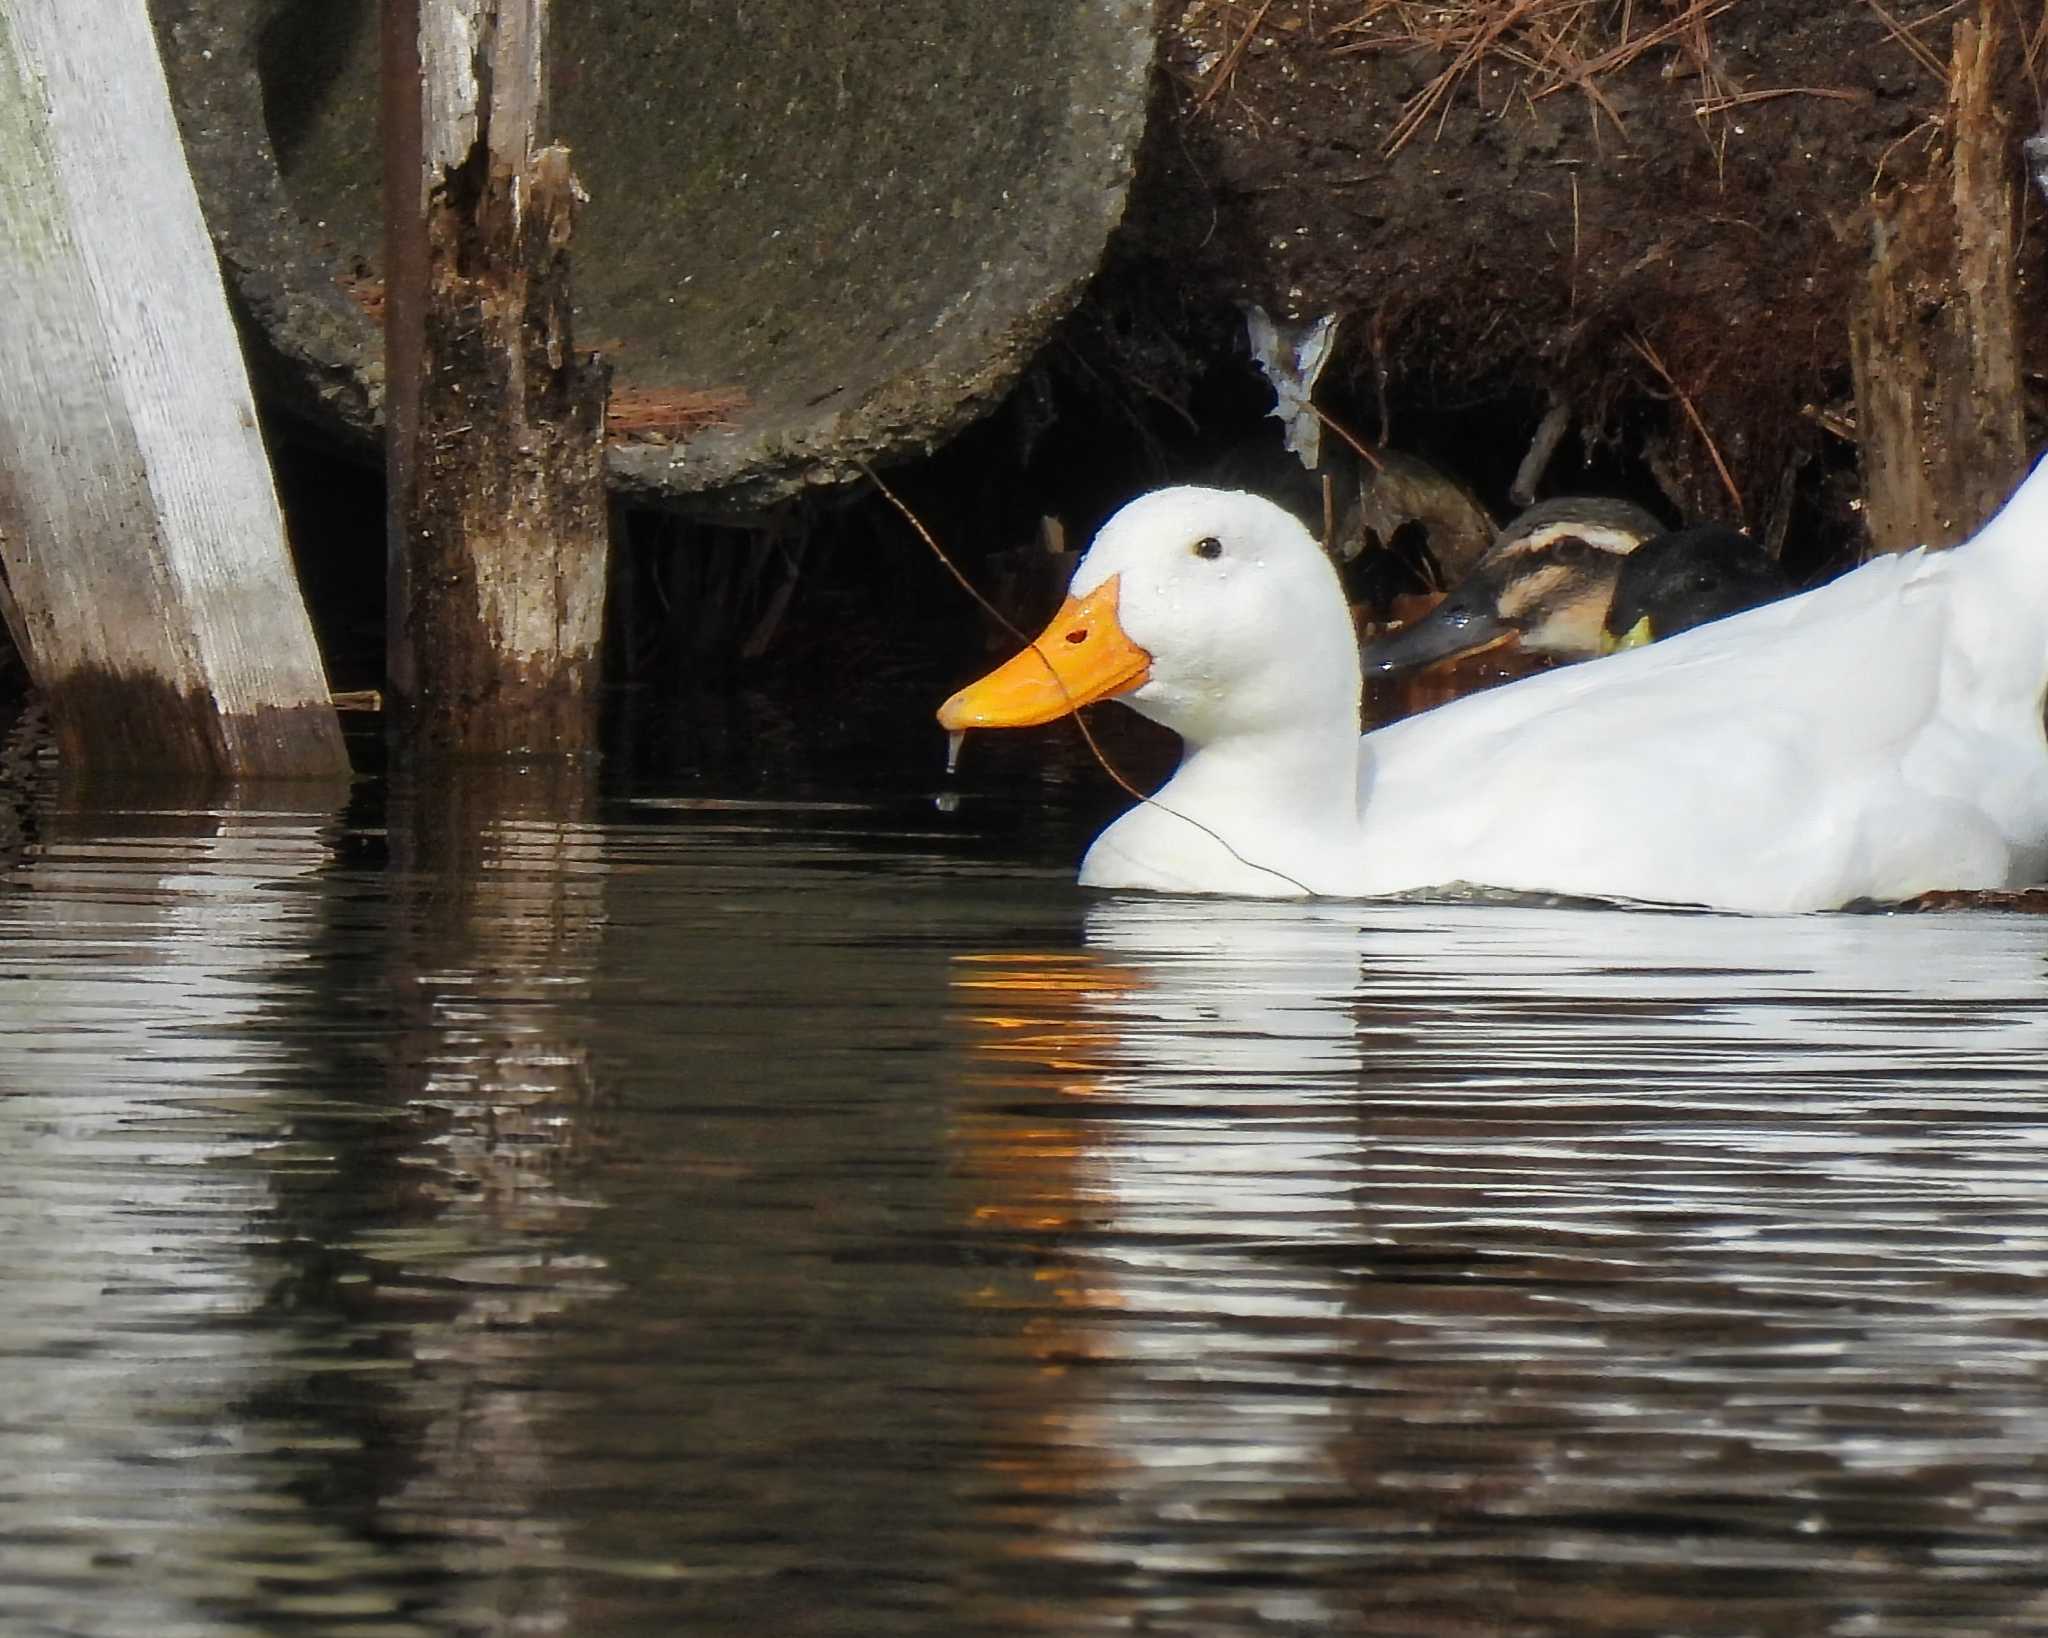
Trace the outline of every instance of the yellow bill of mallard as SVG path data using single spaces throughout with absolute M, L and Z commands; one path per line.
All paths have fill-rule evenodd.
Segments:
M 1601 652 L 1606 655 L 1647 645 L 1655 641 L 1650 617 L 1646 615 L 1640 619 L 1625 633 L 1619 635 L 1603 631 L 1601 638 Z

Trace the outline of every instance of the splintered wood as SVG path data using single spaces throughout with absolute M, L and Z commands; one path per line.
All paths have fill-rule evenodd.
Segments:
M 608 566 L 608 505 L 603 465 L 608 368 L 573 345 L 569 245 L 582 196 L 564 148 L 544 145 L 546 0 L 411 0 L 385 7 L 387 96 L 394 139 L 387 154 L 391 689 L 411 749 L 468 755 L 595 754 L 599 654 Z
M 1935 158 L 1927 180 L 1872 201 L 1870 267 L 1860 303 L 1850 319 L 1850 339 L 1869 535 L 1876 551 L 1895 552 L 1921 545 L 1950 545 L 1970 535 L 2003 503 L 2025 470 L 2014 267 L 2015 187 L 2006 167 L 2007 125 L 1992 99 L 1997 38 L 1989 6 L 1978 21 L 1957 23 L 1946 107 L 1946 151 Z

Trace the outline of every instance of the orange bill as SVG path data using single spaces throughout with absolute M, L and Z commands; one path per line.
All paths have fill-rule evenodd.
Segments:
M 1126 636 L 1117 618 L 1119 576 L 1112 576 L 1085 598 L 1068 598 L 1037 641 L 1005 664 L 950 697 L 938 711 L 938 722 L 949 731 L 1030 726 L 1052 721 L 1087 703 L 1124 693 L 1142 685 L 1150 676 L 1151 656 Z

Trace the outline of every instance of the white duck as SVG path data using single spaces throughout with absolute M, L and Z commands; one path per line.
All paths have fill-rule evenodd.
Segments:
M 1820 588 L 1648 646 L 1469 697 L 1360 737 L 1358 647 L 1334 571 L 1307 531 L 1276 504 L 1242 493 L 1183 487 L 1146 494 L 1110 519 L 1075 572 L 1068 601 L 1033 647 L 945 702 L 939 720 L 950 730 L 1032 725 L 1111 696 L 1181 734 L 1185 755 L 1169 784 L 1098 837 L 1081 867 L 1084 885 L 1249 896 L 1370 896 L 1463 884 L 1762 912 L 1808 911 L 1941 889 L 2031 885 L 2048 872 L 2048 462 L 1974 539 L 1953 551 L 1886 556 Z

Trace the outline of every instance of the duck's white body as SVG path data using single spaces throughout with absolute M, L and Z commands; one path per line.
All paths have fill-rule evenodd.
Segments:
M 1290 517 L 1255 497 L 1202 490 L 1164 490 L 1136 501 L 1108 523 L 1074 577 L 1080 595 L 1115 579 L 1112 609 L 1151 670 L 1124 700 L 1182 733 L 1187 754 L 1170 783 L 1099 836 L 1081 868 L 1084 884 L 1186 893 L 1369 896 L 1460 884 L 1759 911 L 1807 911 L 1943 888 L 2013 888 L 2048 876 L 2048 463 L 1975 539 L 1951 551 L 1883 558 L 1823 587 L 1650 646 L 1476 695 L 1360 737 L 1356 647 L 1337 583 L 1313 541 Z M 1198 540 L 1222 545 L 1213 560 L 1190 553 Z

